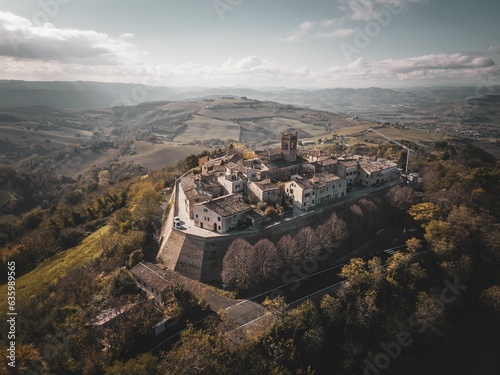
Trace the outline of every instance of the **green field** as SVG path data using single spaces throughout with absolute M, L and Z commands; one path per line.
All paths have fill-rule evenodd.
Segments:
M 23 306 L 31 298 L 39 293 L 47 286 L 65 275 L 67 271 L 71 268 L 96 258 L 100 252 L 99 240 L 108 233 L 109 227 L 104 226 L 86 238 L 77 246 L 57 254 L 41 263 L 32 271 L 20 277 L 16 281 L 16 306 Z M 0 301 L 0 311 L 3 315 L 7 310 L 7 303 L 6 299 L 7 293 L 7 285 L 5 284 L 0 287 L 0 294 L 2 298 Z

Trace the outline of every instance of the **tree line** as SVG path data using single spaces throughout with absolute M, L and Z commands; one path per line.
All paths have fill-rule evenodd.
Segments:
M 301 229 L 294 235 L 290 234 L 284 235 L 275 243 L 267 239 L 261 239 L 253 245 L 243 238 L 237 238 L 229 246 L 223 260 L 221 277 L 224 284 L 239 290 L 245 290 L 257 287 L 266 281 L 274 281 L 286 271 L 307 261 L 318 258 L 320 253 L 325 253 L 329 259 L 338 258 L 347 252 L 354 244 L 359 243 L 373 235 L 382 224 L 394 219 L 397 212 L 409 207 L 415 198 L 414 190 L 408 186 L 395 186 L 389 190 L 386 196 L 360 199 L 356 202 L 333 213 L 322 223 L 314 228 L 308 226 Z M 387 215 L 392 211 L 393 215 Z

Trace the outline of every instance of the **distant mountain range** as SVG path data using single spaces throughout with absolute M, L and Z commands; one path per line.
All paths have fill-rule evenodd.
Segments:
M 48 106 L 60 108 L 99 109 L 122 105 L 128 106 L 150 101 L 174 101 L 195 98 L 207 98 L 224 95 L 232 95 L 254 99 L 308 107 L 312 109 L 326 110 L 341 114 L 394 111 L 401 107 L 407 108 L 416 108 L 460 101 L 484 94 L 500 94 L 500 86 L 484 87 L 450 87 L 391 89 L 374 88 L 352 89 L 339 88 L 316 90 L 277 88 L 256 89 L 223 87 L 219 88 L 200 88 L 196 87 L 186 88 L 157 87 L 134 84 L 89 82 L 80 81 L 70 82 L 36 82 L 5 80 L 0 80 L 0 108 L 7 108 L 27 106 Z

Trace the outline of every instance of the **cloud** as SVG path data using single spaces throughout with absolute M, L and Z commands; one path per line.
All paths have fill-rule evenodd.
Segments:
M 500 46 L 491 46 L 484 52 L 487 54 L 500 54 Z
M 355 34 L 356 32 L 354 29 L 350 28 L 341 28 L 343 29 L 338 29 L 331 31 L 325 32 L 321 32 L 316 34 L 317 37 L 325 38 L 329 38 L 333 39 L 338 38 L 344 38 Z
M 124 59 L 131 59 L 138 58 L 142 53 L 134 46 L 119 38 L 114 38 L 104 33 L 100 33 L 92 30 L 65 29 L 57 28 L 48 23 L 43 26 L 36 26 L 27 19 L 13 14 L 13 13 L 0 11 L 0 56 L 6 56 L 18 59 L 52 60 L 66 63 L 77 62 L 84 62 L 88 64 L 119 64 Z
M 456 53 L 458 54 L 441 54 L 427 55 L 400 60 L 393 60 L 391 59 L 382 61 L 381 64 L 387 69 L 399 73 L 403 73 L 428 70 L 473 69 L 489 67 L 495 65 L 494 61 L 487 57 L 481 57 L 462 54 Z
M 387 8 L 395 13 L 403 13 L 409 9 L 411 3 L 416 3 L 425 2 L 428 0 L 340 0 L 340 9 L 344 11 L 352 21 L 368 21 L 373 20 L 382 9 L 383 8 Z
M 340 17 L 340 18 L 311 21 L 306 21 L 299 25 L 298 29 L 294 31 L 286 38 L 282 39 L 278 39 L 278 41 L 293 42 L 297 42 L 303 39 L 305 36 L 310 35 L 314 37 L 325 38 L 344 38 L 355 34 L 355 30 L 351 28 L 344 28 L 342 27 L 347 18 L 348 17 Z
M 299 25 L 298 29 L 291 33 L 288 37 L 283 40 L 286 42 L 297 42 L 301 40 L 306 34 L 308 34 L 311 29 L 315 26 L 315 22 L 309 21 L 305 21 Z
M 124 33 L 119 36 L 122 39 L 130 39 L 135 37 L 135 34 L 131 33 Z

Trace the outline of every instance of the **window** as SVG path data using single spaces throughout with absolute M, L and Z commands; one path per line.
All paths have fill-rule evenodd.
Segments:
M 208 212 L 208 208 L 207 210 L 206 208 L 202 211 L 207 212 Z
M 313 198 L 312 203 L 314 206 L 315 201 Z
M 310 193 L 306 193 L 305 196 L 306 198 L 310 196 Z
M 218 228 L 219 232 L 221 230 L 221 226 L 219 224 Z
M 221 221 L 221 217 L 218 217 L 218 221 L 220 222 Z
M 196 215 L 195 215 L 197 219 L 199 217 L 197 213 Z

